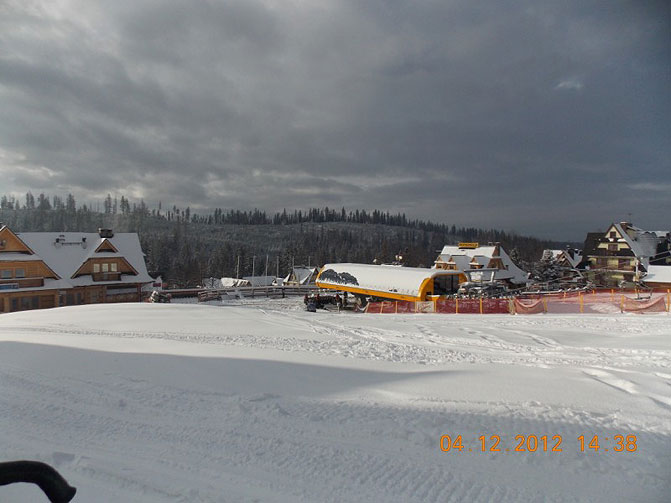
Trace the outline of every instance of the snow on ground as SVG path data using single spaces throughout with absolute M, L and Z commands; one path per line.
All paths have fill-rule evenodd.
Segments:
M 73 502 L 265 502 L 668 501 L 671 488 L 671 320 L 668 315 L 374 315 L 303 311 L 300 299 L 255 299 L 206 306 L 191 304 L 127 304 L 83 306 L 0 315 L 0 448 L 3 459 L 33 459 L 52 463 L 79 491 Z M 548 451 L 562 435 L 561 452 L 517 452 L 515 435 L 548 435 Z M 46 501 L 35 487 L 22 485 L 0 487 L 0 501 Z M 441 452 L 440 437 L 462 435 L 463 451 Z M 615 452 L 617 435 L 636 435 L 636 452 Z M 580 452 L 578 436 L 599 436 L 600 451 Z M 481 452 L 481 434 L 491 448 L 491 435 L 500 435 L 499 452 Z

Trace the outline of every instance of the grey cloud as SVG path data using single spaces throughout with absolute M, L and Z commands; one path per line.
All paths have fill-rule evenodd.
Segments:
M 12 164 L 13 176 L 2 181 L 4 192 L 74 190 L 84 200 L 104 192 L 133 193 L 154 201 L 206 209 L 218 206 L 276 209 L 319 205 L 361 207 L 407 212 L 410 216 L 538 233 L 551 231 L 577 239 L 596 222 L 610 221 L 627 204 L 642 225 L 665 227 L 660 213 L 671 208 L 658 191 L 628 190 L 632 185 L 669 184 L 670 88 L 669 10 L 663 3 L 563 2 L 542 1 L 482 2 L 341 1 L 282 3 L 240 0 L 190 3 L 153 0 L 85 3 L 77 6 L 39 1 L 5 3 L 0 22 L 0 149 L 25 157 L 25 164 Z M 45 166 L 54 176 L 42 181 L 29 166 Z M 575 214 L 589 214 L 577 228 Z

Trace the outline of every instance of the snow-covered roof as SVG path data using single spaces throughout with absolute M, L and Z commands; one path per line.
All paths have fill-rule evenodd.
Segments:
M 32 256 L 23 255 L 22 261 L 36 256 L 45 262 L 54 272 L 73 287 L 78 286 L 106 284 L 113 283 L 144 283 L 153 281 L 147 270 L 143 254 L 137 233 L 117 233 L 111 238 L 102 238 L 96 233 L 69 232 L 65 233 L 49 232 L 26 232 L 15 234 L 36 254 Z M 138 272 L 138 276 L 122 274 L 120 280 L 105 282 L 98 281 L 94 282 L 90 275 L 85 275 L 75 278 L 71 278 L 85 261 L 94 258 L 110 258 L 114 257 L 123 258 Z M 108 240 L 118 251 L 118 253 L 107 251 L 95 253 L 95 249 L 101 244 L 104 239 Z M 45 280 L 45 285 L 51 280 Z
M 544 258 L 549 254 L 554 260 L 559 261 L 565 259 L 572 268 L 576 268 L 582 259 L 582 255 L 576 250 L 572 250 L 568 249 L 562 250 L 546 249 L 543 253 Z
M 460 271 L 453 271 L 441 269 L 435 269 L 402 267 L 387 265 L 378 265 L 347 263 L 324 264 L 317 279 L 318 285 L 324 284 L 328 285 L 352 287 L 379 292 L 392 293 L 416 297 L 420 295 L 421 286 L 426 280 L 439 276 L 460 274 Z
M 441 251 L 440 258 L 445 262 L 453 261 L 456 265 L 457 269 L 462 271 L 471 268 L 471 261 L 473 258 L 483 267 L 487 267 L 491 258 L 500 258 L 505 270 L 501 268 L 501 272 L 497 274 L 496 279 L 502 280 L 507 279 L 514 283 L 521 284 L 526 283 L 528 279 L 528 274 L 517 266 L 501 246 L 498 245 L 499 255 L 495 255 L 498 246 L 481 246 L 474 248 L 462 248 L 452 245 L 445 245 Z
M 305 267 L 297 266 L 293 268 L 293 273 L 296 279 L 296 281 L 299 285 L 303 285 L 307 283 L 313 275 L 317 272 L 317 268 L 313 267 Z M 289 281 L 291 277 L 291 272 L 284 280 L 285 283 Z
M 29 255 L 25 253 L 17 252 L 4 252 L 0 254 L 0 262 L 7 261 L 40 261 L 43 260 L 35 255 Z
M 223 288 L 230 287 L 234 287 L 245 286 L 249 285 L 248 280 L 229 277 L 223 277 L 220 279 L 221 285 Z
M 242 278 L 248 282 L 253 287 L 257 287 L 272 286 L 276 276 L 246 276 Z
M 649 257 L 656 255 L 657 251 L 657 246 L 660 239 L 658 232 L 646 231 L 637 227 L 630 225 L 625 228 L 621 223 L 616 223 L 612 225 L 622 237 L 636 257 L 640 258 L 644 265 L 647 265 Z M 627 230 L 632 231 L 633 237 L 627 233 Z
M 671 284 L 671 266 L 650 265 L 648 268 L 647 275 L 643 279 L 644 282 L 652 286 L 656 283 L 667 283 Z

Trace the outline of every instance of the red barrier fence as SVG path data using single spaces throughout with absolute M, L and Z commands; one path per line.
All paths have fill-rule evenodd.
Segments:
M 567 292 L 559 294 L 529 295 L 508 299 L 442 299 L 421 302 L 395 301 L 369 302 L 365 312 L 376 314 L 409 313 L 474 314 L 538 314 L 542 313 L 559 314 L 572 314 L 653 313 L 669 312 L 671 307 L 671 290 L 641 293 L 632 291 L 627 295 L 618 291 Z

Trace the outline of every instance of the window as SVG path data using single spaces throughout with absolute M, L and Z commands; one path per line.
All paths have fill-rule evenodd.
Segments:
M 107 263 L 103 263 L 102 266 L 102 271 L 103 273 L 107 273 L 109 268 L 109 265 Z
M 99 273 L 100 271 L 100 264 L 94 263 L 93 266 L 93 273 Z
M 609 237 L 611 238 L 615 238 L 617 237 L 617 233 L 615 231 L 611 231 Z
M 113 272 L 117 272 L 117 264 L 115 263 L 111 263 L 110 266 L 110 271 Z
M 12 277 L 12 271 L 10 270 L 4 269 L 1 271 L 0 278 L 3 279 L 11 279 Z
M 15 268 L 15 277 L 18 278 L 24 278 L 25 276 L 25 269 L 21 268 L 17 268 L 16 270 Z
M 608 247 L 608 251 L 615 252 L 619 251 L 618 250 L 618 245 L 616 244 L 609 244 Z

